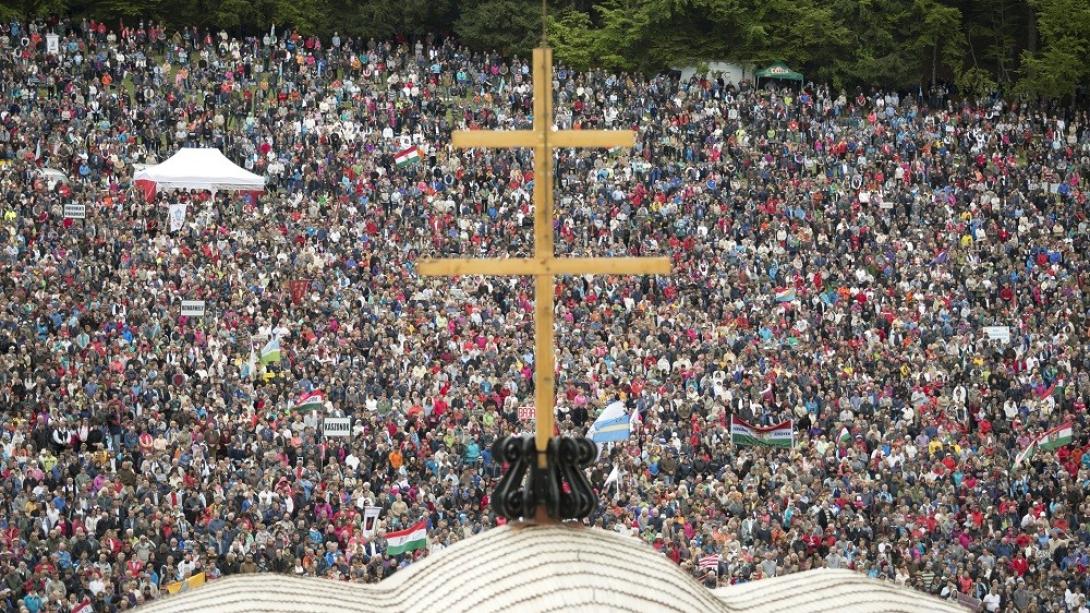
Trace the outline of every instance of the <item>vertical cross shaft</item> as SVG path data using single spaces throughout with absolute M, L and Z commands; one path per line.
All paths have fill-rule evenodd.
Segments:
M 534 94 L 532 130 L 500 131 L 459 131 L 452 134 L 452 146 L 457 147 L 484 147 L 493 148 L 532 147 L 534 151 L 534 254 L 532 258 L 514 259 L 431 259 L 420 261 L 418 268 L 420 274 L 431 276 L 482 275 L 534 275 L 535 313 L 535 341 L 534 364 L 536 439 L 538 467 L 544 469 L 547 464 L 546 451 L 554 430 L 555 409 L 554 292 L 553 276 L 560 274 L 669 274 L 670 260 L 664 257 L 644 258 L 556 258 L 554 245 L 553 150 L 560 147 L 631 147 L 636 139 L 632 131 L 553 130 L 552 77 L 552 49 L 539 47 L 533 51 L 533 78 Z
M 534 131 L 542 136 L 534 154 L 534 231 L 535 235 L 534 250 L 535 257 L 541 262 L 554 257 L 553 204 L 553 155 L 548 141 L 552 120 L 552 50 L 547 47 L 533 50 L 534 90 Z M 554 430 L 555 409 L 554 290 L 552 274 L 541 271 L 535 275 L 535 358 L 534 364 L 536 440 L 539 467 L 544 468 L 546 446 Z

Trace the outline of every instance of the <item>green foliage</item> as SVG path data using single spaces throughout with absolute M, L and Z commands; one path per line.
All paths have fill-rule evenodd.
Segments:
M 1018 37 L 1024 31 L 1023 21 L 1029 10 L 1025 0 L 992 0 L 986 3 L 976 2 L 968 3 L 964 9 L 964 34 L 966 38 L 968 55 L 966 63 L 989 71 L 997 82 L 1008 84 L 1014 80 L 1012 69 L 1017 64 L 1018 54 Z
M 554 49 L 554 57 L 565 64 L 578 70 L 586 70 L 597 64 L 597 58 L 595 52 L 596 42 L 592 29 L 592 23 L 588 14 L 575 10 L 568 10 L 557 16 L 550 16 L 548 28 L 550 43 Z
M 1023 54 L 1023 66 L 1024 76 L 1020 84 L 1020 89 L 1023 93 L 1051 98 L 1058 98 L 1071 95 L 1075 92 L 1076 86 L 1087 77 L 1086 56 L 1086 42 L 1068 37 L 1064 37 L 1058 40 L 1050 41 L 1042 52 L 1032 54 L 1027 52 Z
M 997 90 L 998 85 L 992 76 L 988 71 L 978 68 L 970 68 L 958 73 L 955 83 L 958 88 L 963 94 L 973 97 L 982 97 L 988 95 Z
M 454 29 L 457 34 L 466 44 L 479 49 L 494 49 L 505 55 L 516 55 L 527 56 L 530 50 L 537 45 L 541 37 L 541 14 L 540 3 L 529 0 L 479 0 L 464 3 L 461 15 L 455 23 Z
M 0 18 L 7 20 L 22 20 L 47 16 L 51 14 L 62 14 L 68 10 L 68 3 L 64 0 L 6 0 L 0 3 Z
M 1090 75 L 1090 0 L 551 0 L 548 20 L 550 39 L 559 60 L 575 68 L 650 72 L 715 60 L 728 60 L 762 66 L 781 59 L 813 80 L 830 82 L 839 87 L 868 86 L 911 88 L 938 80 L 956 83 L 965 93 L 976 94 L 997 89 L 1047 97 L 1071 96 Z M 453 33 L 473 49 L 524 55 L 541 40 L 540 0 L 171 0 L 6 0 L 0 3 L 0 19 L 23 19 L 58 14 L 128 22 L 142 18 L 164 20 L 172 27 L 193 25 L 250 34 L 267 31 L 270 25 L 328 36 L 333 33 L 379 39 Z
M 305 30 L 329 35 L 336 31 L 343 35 L 361 36 L 380 40 L 393 38 L 398 35 L 421 36 L 450 30 L 450 24 L 457 15 L 455 0 L 400 0 L 396 2 L 389 0 L 310 0 L 315 6 L 311 8 L 298 8 L 300 3 L 283 0 L 275 0 L 285 5 L 281 11 L 287 22 L 298 24 L 300 19 L 312 18 L 316 26 Z
M 458 15 L 458 2 L 454 0 L 403 0 L 399 2 L 400 12 L 401 33 L 409 35 L 420 36 L 450 31 L 450 25 Z M 539 18 L 535 23 L 540 23 Z
M 652 48 L 653 19 L 649 15 L 648 6 L 654 3 L 647 0 L 607 0 L 596 8 L 603 26 L 594 33 L 595 43 L 593 49 L 598 62 L 603 68 L 625 70 L 653 70 L 660 67 L 661 59 L 654 57 L 654 53 L 662 51 Z M 672 41 L 682 38 L 677 36 L 659 37 L 664 41 Z
M 1022 92 L 1051 98 L 1058 98 L 1073 95 L 1077 86 L 1090 75 L 1090 5 L 1084 0 L 1031 0 L 1032 7 L 1037 10 L 1038 25 L 1044 47 L 1037 53 L 1026 52 L 1022 54 L 1023 78 L 1019 85 Z

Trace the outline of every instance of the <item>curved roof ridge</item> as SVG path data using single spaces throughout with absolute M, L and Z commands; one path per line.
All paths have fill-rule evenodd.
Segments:
M 232 613 L 285 612 L 328 613 L 441 613 L 518 611 L 522 613 L 542 613 L 554 611 L 615 611 L 707 613 L 784 613 L 842 609 L 862 612 L 951 613 L 965 611 L 960 606 L 887 582 L 872 579 L 848 570 L 816 570 L 710 590 L 659 552 L 637 538 L 575 524 L 514 523 L 485 532 L 435 552 L 376 584 L 363 585 L 326 579 L 266 574 L 237 575 L 213 581 L 192 591 L 148 603 L 137 609 L 142 613 Z

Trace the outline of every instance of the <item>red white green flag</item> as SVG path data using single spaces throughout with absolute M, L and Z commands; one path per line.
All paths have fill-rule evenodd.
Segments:
M 1016 468 L 1023 462 L 1028 459 L 1032 458 L 1038 449 L 1049 450 L 1054 450 L 1073 442 L 1073 427 L 1071 422 L 1066 422 L 1041 434 L 1016 456 L 1014 466 Z
M 422 160 L 424 156 L 423 152 L 418 146 L 413 146 L 398 152 L 394 157 L 396 165 L 400 168 L 404 167 Z
M 387 549 L 386 550 L 387 555 L 396 555 L 424 548 L 427 540 L 426 524 L 424 520 L 421 520 L 405 530 L 390 532 L 386 534 Z
M 731 421 L 731 438 L 733 444 L 743 446 L 762 446 L 786 448 L 793 448 L 794 444 L 793 427 L 793 421 L 787 421 L 768 427 L 761 427 L 755 426 L 733 415 Z
M 1073 441 L 1073 428 L 1071 422 L 1066 422 L 1041 435 L 1037 442 L 1038 446 L 1042 449 L 1049 450 L 1053 450 L 1063 446 L 1069 444 Z
M 297 400 L 293 407 L 294 410 L 299 411 L 313 410 L 322 408 L 325 400 L 324 392 L 320 390 L 314 390 L 310 392 L 302 394 Z

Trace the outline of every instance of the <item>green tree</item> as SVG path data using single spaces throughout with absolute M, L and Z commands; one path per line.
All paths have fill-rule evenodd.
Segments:
M 321 0 L 320 32 L 327 35 L 338 33 L 387 41 L 397 35 L 422 36 L 451 30 L 449 24 L 457 17 L 457 6 L 453 0 Z
M 1050 97 L 1071 96 L 1090 74 L 1090 3 L 1086 0 L 551 0 L 548 31 L 558 59 L 577 68 L 651 72 L 720 59 L 763 64 L 780 59 L 814 79 L 840 86 L 865 85 L 909 87 L 939 79 L 956 82 L 964 93 L 981 93 L 1017 84 L 1019 92 Z M 474 49 L 522 55 L 539 42 L 541 30 L 540 0 L 208 0 L 8 0 L 0 3 L 0 18 L 22 20 L 54 14 L 131 23 L 138 19 L 165 20 L 169 27 L 195 26 L 244 33 L 264 32 L 274 23 L 280 33 L 290 29 L 327 36 L 336 30 L 343 35 L 388 40 L 397 35 L 454 34 Z
M 7 20 L 23 20 L 39 18 L 52 14 L 64 14 L 68 9 L 68 3 L 64 0 L 6 0 L 0 4 L 0 18 Z
M 1026 51 L 1022 55 L 1022 69 L 1023 75 L 1018 88 L 1025 93 L 1052 98 L 1057 98 L 1074 95 L 1078 85 L 1090 75 L 1090 5 L 1084 0 L 1030 0 L 1037 13 L 1037 29 L 1040 35 L 1041 47 L 1039 52 Z
M 580 52 L 593 58 L 596 66 L 613 69 L 653 72 L 675 65 L 709 59 L 733 58 L 749 53 L 746 41 L 760 37 L 760 33 L 752 29 L 753 21 L 745 15 L 752 7 L 739 0 L 605 0 L 595 7 L 592 15 L 567 15 L 560 21 L 557 33 L 565 57 L 575 55 L 575 43 L 587 45 L 587 49 Z
M 765 3 L 756 2 L 744 12 L 744 18 L 733 46 L 740 49 L 736 55 L 721 55 L 725 58 L 750 61 L 762 66 L 777 60 L 783 61 L 814 76 L 819 72 L 834 74 L 829 68 L 842 58 L 849 55 L 842 42 L 851 36 L 851 28 L 839 19 L 834 7 L 825 2 L 806 0 L 793 1 L 773 0 Z M 729 49 L 720 52 L 727 54 Z
M 835 42 L 826 43 L 827 48 L 835 45 L 836 57 L 810 66 L 818 78 L 839 85 L 855 84 L 910 87 L 930 80 L 929 76 L 936 73 L 939 64 L 959 63 L 960 50 L 965 41 L 960 31 L 961 14 L 959 10 L 936 0 L 838 0 L 830 4 L 841 35 Z M 825 54 L 834 49 L 824 49 Z
M 454 0 L 401 0 L 397 3 L 400 8 L 400 31 L 405 34 L 415 36 L 422 36 L 451 31 L 451 25 L 458 16 L 458 3 Z
M 598 64 L 602 67 L 611 69 L 651 71 L 661 67 L 661 59 L 653 57 L 650 47 L 653 19 L 649 14 L 648 5 L 653 4 L 645 0 L 608 0 L 597 7 L 602 27 L 595 33 L 595 43 L 592 49 Z M 670 35 L 662 38 L 677 38 Z
M 556 16 L 550 16 L 548 30 L 550 43 L 554 50 L 554 55 L 556 59 L 578 70 L 587 70 L 598 63 L 598 59 L 595 53 L 596 43 L 596 37 L 590 17 L 587 13 L 575 9 L 566 11 Z
M 1026 0 L 991 0 L 987 2 L 965 2 L 961 9 L 964 15 L 962 27 L 966 41 L 966 69 L 970 63 L 973 68 L 989 72 L 989 77 L 998 83 L 1008 84 L 1015 80 L 1014 68 L 1017 64 L 1020 50 L 1023 46 L 1025 31 L 1023 23 L 1027 15 Z
M 529 0 L 480 0 L 476 2 L 464 3 L 462 11 L 455 23 L 454 30 L 462 41 L 471 47 L 481 50 L 495 50 L 505 55 L 525 55 L 540 41 L 542 25 L 540 3 Z

